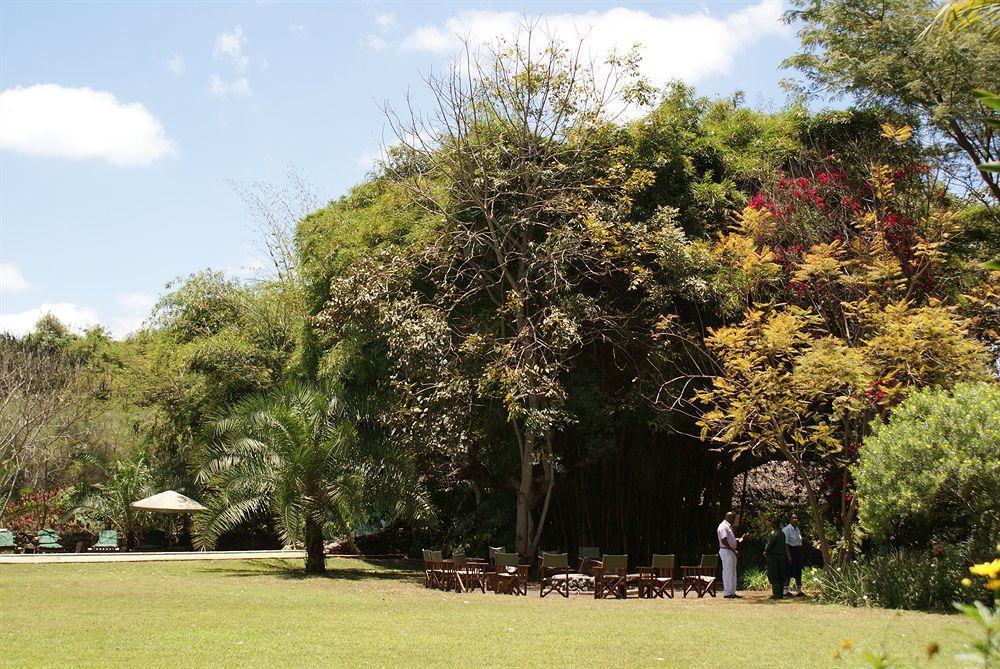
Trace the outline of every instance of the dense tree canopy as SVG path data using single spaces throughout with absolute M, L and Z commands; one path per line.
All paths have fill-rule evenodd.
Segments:
M 871 493 L 854 481 L 858 448 L 913 393 L 972 380 L 994 383 L 1000 346 L 1000 275 L 984 263 L 1000 255 L 995 199 L 980 184 L 954 185 L 955 150 L 976 161 L 996 154 L 996 140 L 968 88 L 994 85 L 996 50 L 983 49 L 981 34 L 920 37 L 926 7 L 908 0 L 876 6 L 861 0 L 840 0 L 797 7 L 804 50 L 790 61 L 818 93 L 850 93 L 859 107 L 816 112 L 798 103 L 768 114 L 747 107 L 740 95 L 709 101 L 679 82 L 655 92 L 640 78 L 635 54 L 618 54 L 608 63 L 586 64 L 574 46 L 511 39 L 467 58 L 428 82 L 436 112 L 386 113 L 398 139 L 365 182 L 289 226 L 290 207 L 268 213 L 268 198 L 251 200 L 277 271 L 245 282 L 208 269 L 171 284 L 141 331 L 119 342 L 97 328 L 80 336 L 48 316 L 24 339 L 3 341 L 0 407 L 0 464 L 5 496 L 15 501 L 65 484 L 83 512 L 134 536 L 138 521 L 119 506 L 153 480 L 203 498 L 210 510 L 195 523 L 201 546 L 257 530 L 309 548 L 311 571 L 321 570 L 324 539 L 351 540 L 362 525 L 412 530 L 405 541 L 461 546 L 509 545 L 530 559 L 540 550 L 593 545 L 638 556 L 654 551 L 693 556 L 715 544 L 710 528 L 734 501 L 734 477 L 775 461 L 794 472 L 776 485 L 791 499 L 801 487 L 812 516 L 810 532 L 827 562 L 849 556 L 859 543 L 852 523 Z

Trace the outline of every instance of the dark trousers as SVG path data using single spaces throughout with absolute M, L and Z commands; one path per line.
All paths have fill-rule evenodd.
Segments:
M 767 573 L 768 579 L 772 587 L 772 595 L 776 598 L 782 597 L 785 577 L 785 556 L 782 554 L 767 554 Z
M 801 590 L 802 570 L 802 546 L 789 546 L 788 549 L 790 556 L 790 560 L 787 566 L 785 577 L 788 581 L 794 579 Z

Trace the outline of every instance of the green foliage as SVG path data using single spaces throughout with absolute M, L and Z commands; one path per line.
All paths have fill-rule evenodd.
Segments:
M 1000 52 L 986 24 L 970 25 L 960 31 L 941 32 L 921 37 L 937 11 L 930 0 L 826 0 L 819 2 L 799 0 L 787 18 L 798 27 L 803 50 L 784 63 L 805 74 L 811 91 L 855 96 L 861 103 L 889 106 L 902 112 L 919 114 L 929 128 L 940 136 L 951 151 L 964 154 L 967 166 L 996 160 L 1000 153 L 998 140 L 971 91 L 977 88 L 996 90 L 1000 85 Z M 994 198 L 1000 198 L 1000 186 L 992 175 L 982 172 L 982 179 Z
M 81 485 L 74 488 L 68 504 L 71 514 L 82 514 L 100 524 L 100 529 L 110 528 L 117 530 L 128 548 L 137 545 L 141 532 L 152 524 L 150 514 L 130 508 L 130 503 L 159 492 L 156 488 L 157 478 L 145 455 L 138 450 L 129 456 L 109 462 L 86 452 L 76 456 L 81 462 L 97 467 L 102 475 L 102 480 L 95 484 Z
M 1000 383 L 961 383 L 948 390 L 928 389 L 912 394 L 893 411 L 887 423 L 875 423 L 871 435 L 865 439 L 854 473 L 860 502 L 860 521 L 876 539 L 893 537 L 904 540 L 925 540 L 930 536 L 957 537 L 968 536 L 975 525 L 1000 528 Z
M 199 453 L 200 467 L 198 478 L 210 493 L 203 501 L 208 510 L 196 517 L 197 546 L 211 548 L 222 533 L 233 530 L 259 515 L 269 515 L 286 543 L 304 541 L 308 553 L 307 564 L 308 571 L 323 571 L 323 537 L 353 538 L 353 528 L 375 510 L 386 512 L 390 518 L 420 516 L 427 511 L 421 486 L 404 452 L 372 432 L 358 429 L 359 418 L 338 399 L 311 385 L 286 384 L 271 392 L 247 397 L 214 423 L 214 439 Z
M 980 542 L 970 541 L 958 545 L 939 544 L 931 548 L 916 549 L 887 547 L 871 551 L 846 564 L 804 574 L 807 584 L 818 587 L 820 601 L 860 607 L 876 607 L 944 612 L 952 611 L 954 601 L 971 602 L 980 591 L 963 587 L 961 582 L 968 574 L 968 567 L 990 553 L 991 547 Z
M 43 353 L 54 353 L 62 351 L 78 338 L 54 315 L 47 313 L 37 321 L 32 332 L 25 337 L 25 346 Z
M 956 656 L 957 659 L 972 666 L 983 667 L 987 669 L 1000 667 L 1000 612 L 995 607 L 991 608 L 982 602 L 976 601 L 971 604 L 955 604 L 955 608 L 965 617 L 975 622 L 979 631 L 979 637 L 973 640 L 970 651 Z
M 754 591 L 769 591 L 771 588 L 770 582 L 767 575 L 766 570 L 756 567 L 752 567 L 743 571 L 740 577 L 740 584 L 742 589 Z

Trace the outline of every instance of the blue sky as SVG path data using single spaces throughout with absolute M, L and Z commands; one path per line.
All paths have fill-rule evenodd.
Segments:
M 363 178 L 379 149 L 384 127 L 378 101 L 400 102 L 408 89 L 424 105 L 420 74 L 444 65 L 457 48 L 456 33 L 480 42 L 511 31 L 522 16 L 542 17 L 560 35 L 583 29 L 596 52 L 641 41 L 645 48 L 644 73 L 657 85 L 681 77 L 709 96 L 743 90 L 752 105 L 776 109 L 784 103 L 779 62 L 796 48 L 795 36 L 778 21 L 783 5 L 772 0 L 754 2 L 556 3 L 217 3 L 154 4 L 46 3 L 0 3 L 0 329 L 23 333 L 43 311 L 51 311 L 78 329 L 99 321 L 120 336 L 137 327 L 169 280 L 209 267 L 248 277 L 260 261 L 248 213 L 230 181 L 284 183 L 290 164 L 311 184 L 321 202 L 337 197 Z

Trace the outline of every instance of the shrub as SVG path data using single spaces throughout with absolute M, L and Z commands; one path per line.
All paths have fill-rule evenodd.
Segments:
M 767 575 L 766 571 L 756 567 L 750 567 L 743 572 L 741 585 L 743 589 L 754 591 L 770 591 L 771 587 Z
M 808 582 L 818 587 L 820 600 L 854 606 L 876 606 L 886 608 L 954 612 L 953 602 L 970 602 L 978 596 L 983 597 L 986 590 L 963 587 L 962 582 L 968 575 L 970 566 L 990 554 L 990 547 L 983 542 L 970 542 L 957 545 L 939 545 L 930 549 L 887 548 L 859 558 L 842 567 L 823 570 L 810 570 Z
M 912 395 L 895 409 L 887 423 L 874 425 L 872 434 L 864 443 L 854 470 L 862 525 L 876 539 L 890 538 L 902 543 L 926 542 L 932 536 L 952 541 L 966 540 L 975 525 L 988 532 L 995 532 L 1000 511 L 1000 383 L 963 383 L 950 390 L 926 389 Z

